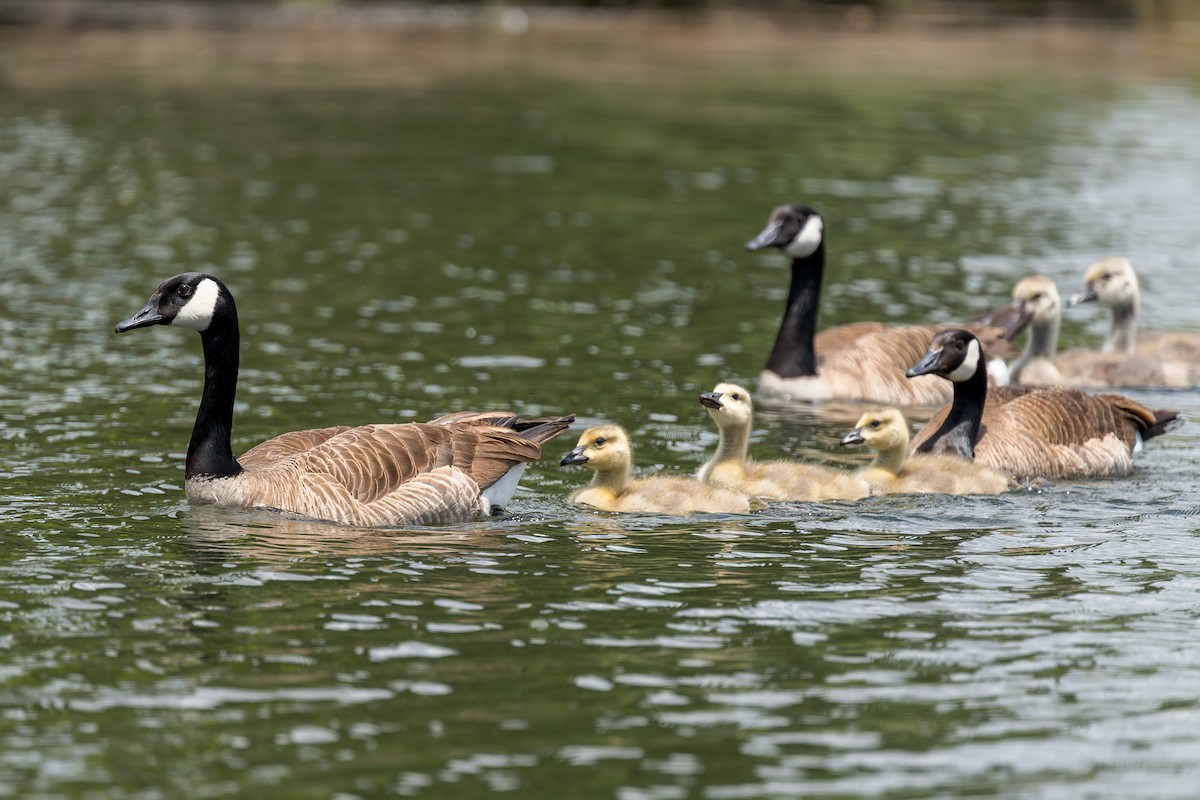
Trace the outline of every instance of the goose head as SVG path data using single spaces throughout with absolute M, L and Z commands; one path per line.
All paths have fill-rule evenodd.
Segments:
M 858 420 L 856 427 L 845 435 L 840 442 L 842 446 L 865 444 L 872 449 L 878 451 L 883 450 L 906 449 L 909 439 L 906 419 L 900 411 L 894 408 L 870 410 Z
M 236 321 L 236 312 L 232 296 L 223 284 L 217 279 L 204 273 L 191 272 L 176 275 L 163 281 L 142 308 L 130 317 L 116 325 L 115 332 L 120 333 L 155 325 L 172 325 L 192 329 L 203 333 L 210 328 L 214 320 L 228 318 L 231 314 Z
M 750 392 L 740 385 L 729 383 L 720 383 L 710 392 L 701 394 L 698 399 L 720 429 L 747 427 L 752 423 L 752 401 Z
M 607 471 L 627 468 L 631 461 L 631 448 L 628 437 L 624 429 L 614 423 L 587 428 L 580 437 L 576 446 L 561 459 L 560 466 L 583 465 L 598 471 Z
M 978 373 L 984 360 L 981 344 L 974 335 L 964 329 L 951 329 L 938 332 L 932 339 L 928 352 L 918 363 L 906 371 L 906 377 L 910 378 L 927 374 L 934 374 L 957 383 L 968 381 Z
M 1054 281 L 1045 276 L 1035 275 L 1021 279 L 1012 290 L 1013 306 L 1020 314 L 1025 323 L 1040 326 L 1052 323 L 1061 317 L 1061 299 Z
M 809 206 L 797 204 L 779 206 L 772 211 L 766 227 L 754 238 L 745 245 L 747 250 L 754 251 L 770 247 L 774 247 L 783 251 L 794 258 L 804 258 L 815 253 L 822 243 L 824 224 L 821 215 Z
M 1071 296 L 1068 304 L 1073 306 L 1078 304 L 1095 301 L 1109 308 L 1134 305 L 1137 301 L 1139 293 L 1137 276 L 1129 260 L 1123 257 L 1115 257 L 1095 262 L 1085 272 L 1083 288 Z

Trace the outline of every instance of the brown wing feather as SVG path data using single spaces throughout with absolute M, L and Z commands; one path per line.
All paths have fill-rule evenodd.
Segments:
M 345 431 L 349 430 L 351 426 L 337 426 L 328 428 L 297 431 L 283 434 L 263 442 L 250 449 L 237 460 L 246 469 L 266 467 L 278 462 L 289 459 L 301 453 L 319 445 Z
M 814 339 L 818 378 L 831 388 L 831 396 L 910 405 L 937 405 L 950 399 L 953 389 L 947 382 L 935 376 L 905 377 L 906 370 L 922 359 L 929 348 L 933 335 L 945 327 L 937 325 L 896 326 L 875 322 L 861 322 L 832 327 L 818 333 Z M 1003 338 L 1004 329 L 990 326 L 976 326 L 971 328 L 984 345 L 986 352 L 1015 355 L 1018 351 Z
M 1117 395 L 1092 396 L 1078 390 L 1063 388 L 1030 389 L 1021 387 L 1002 387 L 989 391 L 982 419 L 980 436 L 975 446 L 976 463 L 1012 474 L 1019 478 L 1072 478 L 1126 475 L 1132 470 L 1132 452 L 1139 434 L 1158 424 L 1159 415 L 1130 399 Z M 927 439 L 943 422 L 949 408 L 942 408 L 914 439 L 914 449 Z

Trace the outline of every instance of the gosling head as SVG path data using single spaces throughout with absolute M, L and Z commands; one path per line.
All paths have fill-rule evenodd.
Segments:
M 560 461 L 560 466 L 581 465 L 599 471 L 603 471 L 627 466 L 631 458 L 631 447 L 625 430 L 616 424 L 606 424 L 588 428 L 580 437 L 576 447 L 567 453 Z
M 1061 299 L 1054 281 L 1045 276 L 1035 275 L 1021 279 L 1014 287 L 1012 294 L 1014 307 L 1020 312 L 1023 319 L 1036 325 L 1052 322 L 1061 316 Z
M 1094 301 L 1110 308 L 1129 305 L 1137 301 L 1139 290 L 1137 276 L 1129 260 L 1123 257 L 1115 257 L 1095 262 L 1085 272 L 1083 288 L 1071 296 L 1069 302 L 1071 306 Z
M 957 383 L 967 381 L 978 373 L 984 360 L 982 346 L 974 335 L 964 329 L 952 329 L 939 332 L 933 336 L 929 349 L 924 357 L 915 365 L 906 371 L 906 377 L 912 378 L 920 375 L 931 374 L 940 376 Z
M 203 333 L 208 331 L 215 319 L 232 317 L 236 322 L 236 310 L 232 296 L 224 285 L 217 279 L 204 273 L 193 272 L 176 275 L 163 281 L 142 308 L 130 317 L 116 325 L 115 332 L 119 333 L 155 325 L 172 325 L 192 329 Z
M 752 401 L 750 392 L 743 387 L 733 383 L 720 383 L 711 391 L 699 395 L 699 401 L 706 409 L 719 428 L 749 426 L 752 421 Z
M 840 443 L 844 446 L 864 444 L 876 451 L 906 448 L 909 439 L 906 419 L 901 412 L 894 408 L 870 410 L 858 420 L 856 427 L 844 436 Z
M 772 211 L 766 227 L 753 239 L 746 244 L 746 249 L 752 251 L 773 247 L 781 250 L 795 258 L 804 258 L 816 252 L 823 242 L 823 234 L 824 224 L 821 215 L 809 206 L 799 204 L 779 206 Z

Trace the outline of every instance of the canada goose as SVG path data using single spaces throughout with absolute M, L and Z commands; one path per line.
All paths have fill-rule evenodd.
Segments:
M 632 450 L 626 431 L 618 425 L 607 424 L 588 428 L 581 436 L 576 447 L 566 454 L 559 463 L 563 466 L 583 465 L 595 471 L 590 483 L 569 496 L 569 502 L 604 511 L 680 515 L 696 513 L 748 513 L 754 507 L 750 500 L 743 494 L 685 477 L 657 475 L 640 478 L 631 478 Z
M 1047 277 L 1035 275 L 1021 279 L 1013 288 L 1013 306 L 1028 324 L 1029 338 L 1022 356 L 1010 368 L 1011 383 L 1029 386 L 1059 386 L 1066 385 L 1098 388 L 1128 386 L 1164 386 L 1166 379 L 1162 364 L 1154 359 L 1117 352 L 1105 352 L 1076 348 L 1057 353 L 1057 344 L 1061 324 L 1062 302 L 1055 283 Z
M 1140 293 L 1137 275 L 1128 259 L 1120 256 L 1095 262 L 1086 270 L 1084 287 L 1070 298 L 1069 306 L 1094 301 L 1109 308 L 1112 319 L 1110 332 L 1102 347 L 1102 353 L 1125 357 L 1109 369 L 1106 385 L 1138 386 L 1189 387 L 1200 383 L 1200 335 L 1180 332 L 1138 332 Z
M 951 494 L 999 494 L 1014 487 L 1014 482 L 1007 476 L 995 470 L 952 456 L 927 453 L 908 455 L 910 437 L 907 420 L 899 409 L 887 408 L 867 412 L 859 420 L 855 428 L 841 439 L 841 445 L 865 444 L 876 452 L 873 462 L 856 473 L 856 477 L 866 481 L 874 494 L 946 493 Z
M 719 442 L 716 454 L 699 469 L 697 476 L 701 481 L 769 500 L 782 501 L 815 501 L 863 498 L 870 493 L 867 484 L 847 473 L 821 466 L 782 460 L 755 462 L 746 457 L 752 425 L 752 402 L 750 393 L 738 384 L 720 383 L 713 391 L 699 395 L 699 400 L 717 425 L 719 433 Z
M 1040 478 L 1057 479 L 1128 475 L 1132 470 L 1132 455 L 1141 441 L 1164 433 L 1179 418 L 1175 411 L 1152 411 L 1130 399 L 1115 394 L 1089 395 L 1077 389 L 1004 387 L 988 390 L 982 345 L 968 330 L 946 330 L 935 335 L 927 354 L 907 374 L 941 376 L 953 384 L 953 401 L 933 416 L 914 441 L 915 452 L 956 455 L 1024 480 Z
M 783 205 L 773 210 L 765 229 L 745 245 L 750 252 L 774 246 L 792 257 L 791 281 L 784 314 L 772 351 L 759 379 L 759 394 L 764 398 L 818 401 L 837 399 L 867 401 L 903 405 L 937 405 L 948 401 L 952 392 L 944 383 L 924 378 L 906 382 L 903 371 L 926 352 L 933 333 L 944 328 L 936 325 L 900 326 L 866 322 L 837 326 L 815 333 L 825 254 L 824 222 L 820 214 L 807 205 Z M 998 347 L 1006 331 L 981 327 L 977 332 Z M 994 365 L 997 383 L 1005 383 L 1007 371 L 1001 358 Z
M 142 308 L 115 328 L 116 333 L 162 324 L 194 329 L 200 333 L 205 361 L 205 382 L 185 464 L 185 488 L 189 502 L 239 508 L 276 510 L 306 518 L 367 527 L 466 521 L 506 505 L 526 465 L 539 457 L 541 445 L 566 430 L 574 416 L 524 421 L 507 412 L 461 412 L 427 423 L 342 426 L 288 433 L 261 443 L 236 460 L 231 450 L 231 430 L 239 361 L 239 327 L 234 299 L 225 285 L 211 275 L 191 271 L 165 280 Z

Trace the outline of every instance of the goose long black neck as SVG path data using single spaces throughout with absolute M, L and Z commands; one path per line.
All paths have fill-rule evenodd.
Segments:
M 231 303 L 201 334 L 205 364 L 205 378 L 202 396 L 188 450 L 185 471 L 185 479 L 223 478 L 239 474 L 244 470 L 233 455 L 231 444 L 232 421 L 239 365 L 239 350 L 240 338 L 236 312 Z
M 812 376 L 817 374 L 814 340 L 825 256 L 825 245 L 823 241 L 809 256 L 793 258 L 791 282 L 783 319 L 765 368 L 783 378 Z
M 964 381 L 954 382 L 951 408 L 945 420 L 935 433 L 918 447 L 918 452 L 950 454 L 970 460 L 974 460 L 974 447 L 979 437 L 988 388 L 985 360 L 981 359 L 979 365 L 974 374 Z

